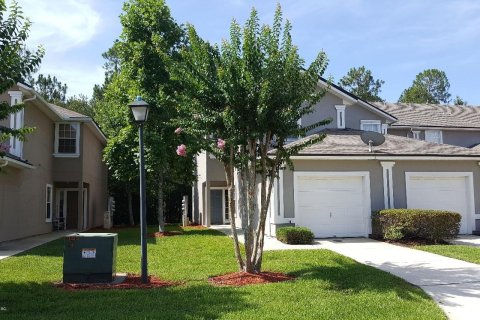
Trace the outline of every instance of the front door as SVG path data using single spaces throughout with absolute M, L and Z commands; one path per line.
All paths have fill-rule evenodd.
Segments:
M 61 189 L 57 191 L 57 216 L 60 220 L 65 221 L 65 229 L 78 229 L 78 191 L 74 190 L 69 190 Z

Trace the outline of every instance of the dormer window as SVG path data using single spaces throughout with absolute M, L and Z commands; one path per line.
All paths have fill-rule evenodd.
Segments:
M 59 157 L 78 157 L 80 153 L 79 148 L 80 128 L 79 123 L 56 123 L 55 128 L 55 151 L 54 156 Z
M 340 129 L 345 129 L 346 125 L 345 124 L 345 110 L 346 106 L 344 105 L 335 105 L 335 109 L 337 110 L 337 128 Z
M 382 133 L 382 128 L 381 121 L 379 120 L 361 120 L 361 124 L 360 129 L 363 131 L 372 131 Z

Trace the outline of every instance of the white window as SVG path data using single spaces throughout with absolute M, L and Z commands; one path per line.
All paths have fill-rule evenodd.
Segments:
M 344 105 L 335 105 L 335 109 L 337 110 L 337 128 L 339 129 L 343 129 L 346 127 L 345 124 L 345 110 L 346 106 Z
M 21 129 L 24 125 L 24 109 L 10 115 L 10 128 L 15 129 Z M 11 154 L 21 158 L 22 156 L 23 143 L 18 138 L 10 137 L 10 149 L 9 151 Z M 22 103 L 22 98 L 23 96 L 21 91 L 9 91 L 8 94 L 10 95 L 11 99 L 10 105 L 13 106 Z
M 420 131 L 412 131 L 413 137 L 413 139 L 420 140 Z
M 45 221 L 47 222 L 51 222 L 52 220 L 52 205 L 53 189 L 52 185 L 48 184 L 46 186 L 46 196 Z
M 72 157 L 79 156 L 79 148 L 80 128 L 79 123 L 56 123 L 55 132 L 55 156 L 60 157 Z
M 372 131 L 382 133 L 382 128 L 380 120 L 361 120 L 361 128 L 359 128 L 363 131 Z
M 443 138 L 442 131 L 440 130 L 425 130 L 425 141 L 430 142 L 441 144 L 443 143 Z

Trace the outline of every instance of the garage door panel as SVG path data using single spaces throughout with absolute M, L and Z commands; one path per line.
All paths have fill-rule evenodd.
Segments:
M 408 173 L 406 174 L 407 186 L 407 207 L 414 209 L 427 209 L 446 210 L 460 213 L 462 217 L 460 233 L 467 233 L 468 229 L 468 205 L 469 201 L 468 194 L 468 180 L 467 176 L 449 176 L 441 173 L 436 177 L 434 172 L 427 175 Z
M 337 176 L 333 175 L 323 176 L 316 174 L 308 175 L 306 172 L 304 176 L 297 174 L 296 178 L 295 197 L 295 217 L 296 225 L 308 227 L 313 231 L 316 237 L 366 236 L 365 215 L 364 209 L 365 205 L 364 175 L 341 175 Z

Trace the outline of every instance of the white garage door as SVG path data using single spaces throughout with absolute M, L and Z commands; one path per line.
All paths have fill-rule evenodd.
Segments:
M 367 215 L 370 211 L 369 178 L 368 172 L 348 173 L 297 172 L 295 172 L 295 221 L 296 225 L 308 227 L 313 231 L 316 237 L 355 237 L 368 235 L 367 223 Z
M 471 192 L 470 183 L 471 173 L 459 173 L 455 174 L 443 173 L 418 173 L 406 172 L 406 184 L 407 208 L 432 209 L 453 211 L 460 213 L 462 217 L 460 232 L 463 234 L 471 232 L 469 229 L 469 221 L 471 201 Z

